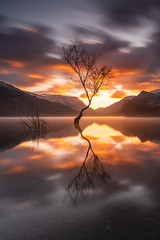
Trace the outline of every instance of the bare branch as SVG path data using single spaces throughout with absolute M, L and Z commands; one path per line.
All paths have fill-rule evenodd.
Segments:
M 112 68 L 105 65 L 101 67 L 97 67 L 96 65 L 97 61 L 100 56 L 100 54 L 93 50 L 87 50 L 77 45 L 79 44 L 72 43 L 72 45 L 68 48 L 63 47 L 63 55 L 65 63 L 69 64 L 74 72 L 76 73 L 81 83 L 84 90 L 89 103 L 88 102 L 88 107 L 81 111 L 81 115 L 82 117 L 82 112 L 88 108 L 91 104 L 93 98 L 103 86 L 107 85 L 109 81 L 113 76 L 112 72 Z

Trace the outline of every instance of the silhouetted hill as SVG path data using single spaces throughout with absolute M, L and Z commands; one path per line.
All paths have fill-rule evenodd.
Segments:
M 121 115 L 121 110 L 122 112 L 123 107 L 128 101 L 134 97 L 135 96 L 129 96 L 127 97 L 126 97 L 120 100 L 120 101 L 113 104 L 105 108 L 99 108 L 95 110 L 97 114 L 98 115 L 102 116 L 113 115 Z
M 49 94 L 45 94 L 39 95 L 41 94 L 36 94 L 28 92 L 25 92 L 33 96 L 36 96 L 38 98 L 50 101 L 56 103 L 60 103 L 69 107 L 75 111 L 79 111 L 86 106 L 78 97 L 70 96 L 57 95 Z M 84 115 L 93 115 L 95 114 L 93 109 L 91 108 L 87 109 L 84 113 Z
M 41 116 L 76 116 L 81 109 L 86 105 L 76 97 L 65 96 L 59 95 L 40 95 L 23 91 L 13 86 L 0 81 L 0 116 L 22 116 L 35 115 L 37 110 L 38 109 Z M 158 89 L 150 92 L 144 91 L 140 92 L 137 96 L 128 96 L 113 104 L 108 107 L 104 108 L 100 108 L 94 111 L 92 108 L 88 109 L 85 113 L 85 115 L 89 115 L 108 116 L 145 116 L 160 116 L 160 90 Z
M 38 98 L 23 91 L 10 85 L 0 81 L 0 116 L 22 116 L 35 115 L 36 112 L 38 108 L 40 115 L 47 116 L 64 116 L 62 115 L 68 116 L 72 116 L 77 114 L 78 112 L 63 104 L 57 102 L 53 102 L 43 99 Z
M 160 116 L 160 91 L 156 90 L 151 92 L 142 91 L 136 96 L 129 96 L 124 98 L 118 102 L 113 104 L 110 106 L 105 108 L 97 109 L 96 112 L 98 115 L 105 116 L 110 115 L 115 116 L 113 115 L 132 116 Z

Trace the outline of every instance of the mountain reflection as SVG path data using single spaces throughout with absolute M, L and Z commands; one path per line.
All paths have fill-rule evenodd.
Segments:
M 158 118 L 113 118 L 107 117 L 109 118 L 93 118 L 95 119 L 89 118 L 82 119 L 82 129 L 84 129 L 83 133 L 88 134 L 85 130 L 92 127 L 91 133 L 89 138 L 95 138 L 97 134 L 101 135 L 101 132 L 105 133 L 107 134 L 112 131 L 118 132 L 120 133 L 116 135 L 121 135 L 121 138 L 128 137 L 132 137 L 133 141 L 135 136 L 142 142 L 148 141 L 158 143 L 160 142 L 160 122 Z M 33 139 L 33 134 L 29 131 L 24 131 L 22 125 L 18 119 L 14 118 L 0 118 L 0 151 L 3 151 L 14 148 L 16 146 L 24 142 L 29 141 Z M 77 136 L 78 133 L 73 124 L 73 118 L 48 118 L 47 121 L 48 124 L 46 136 L 39 136 L 47 139 L 54 138 L 59 139 L 65 137 Z M 96 130 L 98 125 L 100 129 Z M 97 125 L 95 128 L 95 123 Z
M 28 129 L 29 130 L 24 130 L 23 125 L 20 119 L 16 118 L 1 118 L 0 121 L 0 151 L 3 151 L 14 148 L 16 146 L 24 142 L 36 139 L 36 134 Z M 59 138 L 73 136 L 77 135 L 76 131 L 72 123 L 72 118 L 63 118 L 65 119 L 57 118 L 48 118 L 47 121 L 48 125 L 46 134 L 44 135 L 39 136 L 39 138 Z

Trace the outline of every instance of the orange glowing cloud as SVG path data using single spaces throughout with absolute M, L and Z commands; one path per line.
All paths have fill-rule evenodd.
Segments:
M 92 39 L 90 40 L 94 43 L 100 44 L 103 44 L 103 42 L 97 40 Z
M 19 173 L 21 173 L 25 171 L 25 168 L 22 166 L 18 166 L 14 167 L 9 170 L 4 173 L 6 174 Z
M 58 164 L 53 165 L 54 170 L 55 168 L 62 169 L 71 168 L 76 166 L 75 161 L 74 163 L 74 159 L 73 161 L 67 161 L 66 163 Z
M 103 42 L 93 39 L 89 39 L 85 41 L 82 41 L 83 44 L 89 44 L 87 45 L 94 44 L 103 44 Z
M 42 75 L 30 74 L 26 76 L 37 79 L 42 79 L 44 77 Z
M 18 25 L 18 28 L 23 29 L 23 30 L 35 33 L 38 33 L 38 31 L 34 29 L 30 28 L 24 26 Z
M 115 136 L 110 136 L 110 138 L 112 138 L 115 142 L 120 143 L 124 141 L 125 141 L 125 137 L 122 135 L 113 135 Z
M 23 90 L 33 92 L 38 92 L 36 93 L 44 92 L 42 93 L 46 92 L 46 91 L 54 86 L 54 83 L 50 81 L 42 81 L 41 83 L 37 82 L 33 83 L 35 84 L 32 83 L 28 86 L 27 87 L 23 87 Z M 40 78 L 36 78 L 34 79 L 38 79 Z
M 8 159 L 1 159 L 0 164 L 2 166 L 8 165 L 12 162 Z
M 35 154 L 37 155 L 33 155 L 29 157 L 28 156 L 28 160 L 38 160 L 44 156 L 41 154 Z
M 121 90 L 117 90 L 119 91 L 115 91 L 110 97 L 111 98 L 123 98 L 127 96 L 125 92 Z
M 85 93 L 84 93 L 80 95 L 80 98 L 87 98 Z
M 62 70 L 64 70 L 69 72 L 73 72 L 73 70 L 70 66 L 62 64 L 58 65 L 55 65 L 51 68 Z
M 127 75 L 132 75 L 139 74 L 144 72 L 144 70 L 139 68 L 132 69 L 122 68 L 114 68 L 113 71 L 116 77 L 118 76 Z
M 88 146 L 87 142 L 78 135 L 73 137 L 71 136 L 67 137 L 53 138 L 49 135 L 45 140 L 40 139 L 38 144 L 37 141 L 28 141 L 22 143 L 9 151 L 14 152 L 18 151 L 18 155 L 14 162 L 14 167 L 13 162 L 9 159 L 3 159 L 4 174 L 18 174 L 29 171 L 37 172 L 49 170 L 49 174 L 54 169 L 62 170 L 66 170 L 80 166 L 83 162 Z M 114 122 L 116 123 L 118 119 L 111 118 L 107 120 L 99 120 L 94 119 L 95 122 L 100 121 L 100 123 L 94 123 L 86 126 L 83 132 L 84 136 L 88 136 L 91 141 L 93 150 L 97 154 L 99 158 L 102 163 L 107 163 L 112 166 L 128 164 L 141 165 L 146 161 L 146 154 L 152 154 L 153 151 L 158 162 L 160 156 L 159 145 L 153 142 L 147 141 L 143 143 L 137 137 L 124 135 L 123 133 L 116 129 L 119 125 L 123 126 L 123 121 L 127 130 L 127 121 L 121 118 L 119 120 L 119 124 L 113 125 L 113 128 L 108 125 Z M 22 158 L 25 148 L 27 151 L 27 158 Z M 34 156 L 32 151 L 28 151 L 29 148 L 34 149 Z M 133 125 L 133 122 L 129 119 L 131 126 Z M 59 117 L 58 122 L 62 121 Z M 88 124 L 90 121 L 88 118 L 87 120 Z M 71 120 L 64 120 L 69 121 Z M 65 136 L 65 130 L 64 133 Z
M 85 93 L 82 94 L 78 97 L 86 99 L 87 97 Z M 98 94 L 97 92 L 96 97 L 99 96 L 99 92 Z M 90 94 L 89 93 L 89 95 L 90 95 Z
M 18 68 L 23 68 L 25 65 L 23 62 L 11 60 L 1 60 L 5 63 L 8 63 L 11 67 Z
M 3 75 L 8 74 L 11 72 L 8 70 L 2 69 L 1 71 L 0 69 L 0 74 L 5 74 Z

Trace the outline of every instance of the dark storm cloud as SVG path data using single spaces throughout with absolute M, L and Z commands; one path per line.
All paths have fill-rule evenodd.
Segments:
M 47 54 L 53 54 L 56 49 L 56 42 L 53 37 L 49 37 L 50 33 L 54 35 L 54 31 L 48 27 L 43 25 L 33 24 L 25 24 L 25 26 L 21 25 L 16 27 L 10 27 L 5 23 L 10 23 L 10 19 L 6 17 L 1 17 L 0 20 L 1 24 L 0 33 L 0 80 L 13 84 L 20 86 L 29 86 L 36 83 L 42 83 L 45 79 L 47 80 L 49 75 L 53 74 L 53 65 L 57 64 L 58 60 Z M 33 78 L 28 75 L 37 75 L 36 78 Z M 37 76 L 40 75 L 40 78 Z
M 112 37 L 108 35 L 106 35 L 103 40 L 103 44 L 96 44 L 95 49 L 101 53 L 102 55 L 105 54 L 107 55 L 109 52 L 113 52 L 111 53 L 118 51 L 118 49 L 123 48 L 128 47 L 128 45 L 129 45 L 127 41 L 122 41 Z
M 136 69 L 149 70 L 153 70 L 152 61 L 152 52 L 148 49 L 144 47 L 135 47 L 137 48 L 132 48 L 130 53 L 125 53 L 117 52 L 114 54 L 110 55 L 110 61 L 112 65 L 116 68 L 121 69 Z
M 74 35 L 75 33 L 75 36 L 80 37 L 88 37 L 95 36 L 102 37 L 102 32 L 94 28 L 82 26 L 72 25 L 70 26 L 71 32 L 72 30 Z
M 16 72 L 12 72 L 8 74 L 0 74 L 0 79 L 4 82 L 11 84 L 15 86 L 19 86 L 20 88 L 23 87 L 30 87 L 31 85 L 32 84 L 36 82 L 36 83 L 40 83 L 39 84 L 44 82 L 44 78 L 39 78 L 33 79 L 30 77 L 24 74 L 24 73 L 26 70 L 25 68 L 25 71 L 20 70 Z
M 6 22 L 6 18 L 2 15 L 0 15 L 0 24 L 2 24 Z
M 116 0 L 107 0 L 109 1 L 103 0 L 94 0 L 94 2 L 103 15 L 104 19 L 105 19 L 105 23 L 112 22 L 112 24 L 115 24 L 119 26 L 121 25 L 122 27 L 127 26 L 133 26 L 131 27 L 138 25 L 141 18 L 149 18 L 158 21 L 160 20 L 159 14 L 160 8 L 160 1 L 158 0 L 140 0 L 142 1 L 136 0 L 120 0 L 122 1 Z
M 130 48 L 130 52 L 129 53 L 117 52 L 115 54 L 111 54 L 110 57 L 110 61 L 113 66 L 120 69 L 122 68 L 129 69 L 140 69 L 146 72 L 147 73 L 153 73 L 157 71 L 160 66 L 160 44 L 159 46 L 160 38 L 160 32 L 159 30 L 152 38 L 152 42 L 146 46 L 144 47 L 138 47 Z
M 77 36 L 77 42 L 82 48 L 93 49 L 101 54 L 102 57 L 105 62 L 105 59 L 108 55 L 109 53 L 113 53 L 112 54 L 116 52 L 120 49 L 123 48 L 127 48 L 129 45 L 130 44 L 126 41 L 122 41 L 124 40 L 117 39 L 109 34 L 97 29 L 93 28 L 77 26 L 71 26 L 73 33 L 74 36 Z M 88 41 L 88 45 L 87 43 Z
M 77 41 L 80 39 L 85 42 L 85 41 L 90 40 L 92 44 L 89 46 L 87 47 L 93 48 L 96 50 L 101 52 L 102 54 L 105 50 L 106 52 L 115 51 L 122 47 L 128 47 L 128 45 L 129 45 L 127 41 L 125 41 L 117 39 L 110 35 L 106 33 L 105 32 L 94 28 L 77 26 L 72 26 L 72 30 L 75 36 L 77 36 Z
M 160 29 L 159 27 L 159 31 L 156 32 L 153 36 L 153 40 L 149 46 L 149 48 L 151 49 L 153 56 L 154 54 L 155 62 L 155 67 L 160 67 L 160 43 L 159 45 L 160 41 Z
M 156 73 L 160 65 L 160 44 L 159 46 L 160 38 L 160 32 L 157 28 L 157 32 L 151 37 L 151 41 L 146 46 L 140 47 L 130 47 L 129 42 L 121 40 L 110 35 L 102 31 L 97 29 L 84 27 L 72 26 L 72 30 L 77 37 L 77 39 L 94 39 L 99 40 L 103 42 L 103 44 L 93 43 L 95 44 L 84 44 L 80 43 L 82 47 L 86 47 L 90 49 L 92 48 L 97 51 L 101 53 L 104 62 L 106 62 L 114 68 L 118 69 L 135 70 L 140 70 L 147 74 L 145 75 L 147 76 L 139 77 L 140 82 L 146 80 L 147 81 L 152 79 L 152 75 L 148 80 L 148 74 Z M 121 51 L 123 48 L 129 50 L 125 52 Z
M 23 62 L 34 61 L 39 61 L 46 58 L 45 55 L 48 52 L 52 52 L 54 48 L 54 44 L 55 44 L 53 39 L 50 39 L 43 34 L 44 30 L 40 31 L 39 32 L 40 26 L 39 28 L 34 30 L 15 28 L 13 29 L 9 32 L 1 32 L 0 35 L 0 57 L 1 59 L 12 60 L 25 61 Z
M 0 32 L 3 31 L 1 32 L 5 32 L 6 28 L 7 23 L 8 25 L 9 19 L 10 18 L 3 16 L 5 15 L 1 15 L 0 13 Z
M 4 32 L 4 27 L 10 20 L 6 17 L 0 15 L 0 30 L 3 29 L 0 33 L 0 59 L 24 62 L 23 68 L 15 70 L 10 63 L 0 61 L 0 67 L 3 67 L 3 72 L 0 71 L 0 80 L 5 80 L 9 79 L 10 83 L 17 83 L 24 82 L 24 85 L 29 85 L 31 79 L 26 76 L 32 73 L 45 76 L 49 73 L 53 72 L 53 66 L 61 62 L 47 53 L 60 53 L 59 43 L 68 42 L 69 40 L 76 41 L 82 46 L 86 48 L 93 49 L 101 53 L 103 61 L 102 62 L 119 70 L 124 69 L 128 70 L 133 69 L 141 69 L 144 73 L 143 78 L 139 75 L 135 77 L 141 81 L 148 81 L 152 78 L 151 73 L 157 73 L 160 66 L 160 49 L 159 45 L 160 39 L 160 31 L 157 26 L 160 25 L 160 0 L 107 0 L 89 0 L 75 1 L 71 0 L 39 1 L 32 1 L 30 0 L 25 2 L 17 0 L 15 1 L 7 0 L 2 3 L 0 13 L 23 21 L 29 23 L 28 27 L 37 31 L 35 32 L 26 29 L 15 27 L 14 23 L 11 29 Z M 145 36 L 143 25 L 145 29 L 151 29 L 145 40 Z M 43 82 L 44 78 L 32 80 L 38 83 Z M 42 23 L 49 27 L 45 27 L 41 24 L 37 26 L 33 21 Z M 51 33 L 52 26 L 56 27 L 56 32 Z M 12 72 L 7 75 L 6 73 L 8 69 Z M 152 32 L 152 25 L 156 29 Z M 43 66 L 48 67 L 46 71 Z M 138 33 L 142 38 L 139 39 Z M 133 45 L 137 40 L 137 44 Z M 147 24 L 152 22 L 151 25 Z M 129 32 L 129 38 L 127 35 Z M 57 43 L 55 39 L 58 39 Z M 90 44 L 84 44 L 85 42 Z M 14 78 L 11 82 L 12 77 Z
M 155 46 L 159 47 L 159 34 L 157 33 L 154 37 L 154 41 L 151 42 L 149 46 L 143 47 L 134 47 L 130 48 L 129 46 L 129 42 L 121 40 L 118 39 L 108 34 L 103 33 L 105 32 L 94 30 L 96 29 L 91 29 L 83 27 L 73 26 L 73 30 L 75 34 L 79 37 L 77 38 L 85 39 L 89 39 L 93 38 L 101 40 L 104 44 L 95 43 L 97 44 L 86 44 L 80 43 L 81 46 L 86 48 L 93 49 L 101 53 L 101 57 L 102 57 L 104 63 L 106 63 L 110 65 L 114 68 L 119 69 L 133 70 L 138 69 L 147 72 L 152 72 L 156 71 L 156 65 L 159 65 L 159 61 L 156 56 L 157 54 L 159 57 L 158 51 L 154 50 Z M 122 48 L 127 49 L 129 49 L 127 53 L 121 51 Z
M 84 44 L 80 43 L 83 47 L 92 48 L 102 54 L 103 59 L 107 61 L 113 68 L 122 69 L 141 69 L 147 72 L 153 72 L 157 71 L 157 67 L 160 67 L 160 63 L 159 59 L 160 53 L 160 48 L 159 44 L 160 40 L 160 31 L 158 31 L 151 37 L 151 41 L 147 46 L 141 47 L 130 47 L 129 41 L 121 40 L 106 33 L 104 31 L 93 28 L 72 25 L 71 27 L 74 34 L 79 39 L 83 40 L 84 42 L 90 39 L 94 39 L 102 42 L 104 44 L 99 44 L 94 42 L 94 44 Z M 120 52 L 123 48 L 128 50 L 128 52 Z

